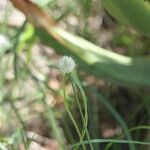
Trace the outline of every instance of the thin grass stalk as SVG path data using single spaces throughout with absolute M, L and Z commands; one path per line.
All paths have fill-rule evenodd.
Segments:
M 90 141 L 90 137 L 87 127 L 88 119 L 86 122 L 86 118 L 85 118 L 80 104 L 77 94 L 76 86 L 73 80 L 73 77 L 71 81 L 73 89 L 75 96 L 78 106 L 80 112 L 84 127 L 83 126 L 82 140 L 84 137 L 85 133 L 86 133 L 88 140 L 89 141 L 91 150 L 94 150 L 92 143 Z
M 63 90 L 64 102 L 66 110 L 73 124 L 80 139 L 81 142 L 82 136 L 81 134 L 78 126 L 69 108 L 69 107 L 66 94 L 65 85 L 65 77 L 64 75 L 63 86 Z M 86 150 L 84 144 L 82 146 L 84 150 Z
M 46 101 L 44 97 L 43 98 L 42 100 L 45 107 L 48 112 L 48 114 L 47 118 L 50 123 L 51 123 L 51 127 L 54 134 L 54 135 L 58 141 L 59 142 L 60 150 L 65 150 L 65 146 L 63 142 L 63 141 L 59 128 L 57 124 L 57 122 L 54 115 L 53 111 L 49 108 Z
M 100 100 L 106 107 L 111 113 L 120 124 L 121 125 L 123 129 L 127 139 L 132 141 L 132 137 L 129 131 L 128 127 L 126 123 L 120 115 L 114 108 L 115 107 L 111 107 L 113 106 L 107 101 L 108 100 L 104 98 L 101 94 L 97 92 L 99 99 L 97 100 Z M 129 149 L 131 150 L 135 150 L 136 149 L 134 144 L 133 143 L 129 143 Z
M 17 119 L 20 124 L 22 129 L 25 130 L 26 130 L 26 126 L 19 112 L 14 103 L 12 99 L 8 98 L 9 104 L 10 102 L 11 107 L 15 114 Z
M 111 142 L 109 143 L 122 144 L 130 144 L 145 145 L 150 145 L 150 142 L 144 142 L 132 140 L 125 140 L 111 139 L 93 139 L 92 138 L 91 143 L 107 143 Z M 72 145 L 71 149 L 82 144 L 89 144 L 89 141 L 82 141 L 81 143 L 77 143 L 73 145 Z
M 150 126 L 146 126 L 142 125 L 144 126 L 138 126 L 134 127 L 129 130 L 131 132 L 138 130 L 150 130 Z M 114 143 L 109 143 L 105 146 L 104 150 L 109 150 L 110 148 L 113 144 Z
M 83 115 L 81 107 L 77 96 L 77 102 L 81 110 L 82 115 L 81 115 L 85 121 L 83 121 L 85 127 L 85 131 L 83 132 L 86 132 L 87 137 L 89 141 L 89 143 L 91 150 L 94 150 L 92 143 L 90 141 L 90 136 L 87 128 L 88 122 L 88 113 L 87 104 L 87 100 L 83 89 L 79 79 L 75 71 L 72 73 L 71 72 L 71 76 L 74 82 L 77 86 L 79 89 L 80 90 L 84 105 L 85 113 L 85 117 L 83 117 Z
M 43 94 L 42 101 L 46 110 L 47 110 L 49 115 L 48 115 L 47 119 L 49 122 L 52 129 L 52 131 L 56 139 L 58 140 L 59 144 L 61 150 L 65 150 L 65 145 L 63 141 L 64 137 L 62 136 L 60 132 L 59 127 L 55 118 L 53 111 L 52 112 L 51 108 L 49 108 L 45 99 L 45 93 L 42 85 L 40 84 L 44 84 L 44 88 L 48 89 L 49 90 L 50 90 L 45 82 L 44 83 L 39 80 L 38 79 L 32 72 L 29 68 L 27 70 L 29 75 L 30 75 L 34 82 L 37 86 L 39 90 L 39 92 L 41 92 Z M 52 92 L 54 92 L 53 90 Z
M 86 121 L 81 107 L 78 97 L 76 91 L 77 93 L 76 88 L 76 87 L 73 81 L 71 79 L 71 85 L 72 83 L 73 90 L 75 97 L 75 98 L 77 102 L 78 107 L 81 115 L 82 120 L 84 125 L 82 133 L 82 139 L 83 139 L 86 132 L 87 131 L 85 131 L 87 127 L 85 123 L 86 123 Z
M 19 42 L 19 38 L 22 33 L 23 32 L 24 32 L 25 27 L 27 23 L 27 20 L 25 20 L 23 24 L 20 28 L 16 34 L 14 38 L 15 40 L 12 48 L 14 55 L 14 62 L 13 66 L 14 64 L 13 68 L 14 66 L 15 77 L 17 80 L 18 74 L 18 67 L 17 69 L 18 59 L 17 49 Z
M 22 128 L 20 131 L 22 140 L 24 145 L 24 149 L 27 150 L 28 150 L 27 141 L 27 140 L 24 134 Z

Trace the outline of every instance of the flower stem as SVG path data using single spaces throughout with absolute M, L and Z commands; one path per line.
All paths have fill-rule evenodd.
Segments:
M 63 88 L 64 102 L 66 110 L 75 128 L 80 139 L 81 142 L 82 137 L 78 126 L 69 108 L 69 107 L 66 94 L 65 85 L 65 77 L 64 79 Z M 84 144 L 82 144 L 83 149 L 86 150 Z
M 85 129 L 84 131 L 83 129 L 82 139 L 80 140 L 83 140 L 84 136 L 85 132 L 86 133 L 89 143 L 91 150 L 94 150 L 93 146 L 91 142 L 89 133 L 87 128 L 88 122 L 88 115 L 87 104 L 87 100 L 83 89 L 79 79 L 76 73 L 77 72 L 72 72 L 71 75 L 73 81 L 72 84 L 75 95 L 79 109 L 82 119 Z M 77 86 L 75 86 L 76 84 L 79 89 L 80 90 L 84 105 L 85 112 L 84 116 L 82 110 L 78 97 L 77 98 L 75 87 Z

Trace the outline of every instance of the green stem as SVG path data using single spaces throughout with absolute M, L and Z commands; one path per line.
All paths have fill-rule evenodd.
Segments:
M 13 101 L 13 100 L 8 98 L 10 104 L 19 122 L 23 130 L 26 130 L 26 127 L 24 122 L 19 112 L 18 111 L 18 110 L 15 105 Z
M 50 109 L 52 108 L 48 107 L 47 103 L 44 97 L 43 96 L 42 102 L 43 100 L 44 105 L 48 112 L 48 114 L 47 118 L 49 122 L 51 125 L 52 130 L 54 135 L 59 142 L 60 148 L 60 150 L 64 150 L 65 148 L 64 142 L 62 138 L 63 137 L 58 125 L 56 120 L 55 117 L 54 112 Z
M 68 114 L 75 128 L 80 139 L 81 142 L 82 137 L 78 126 L 70 110 L 68 105 L 66 93 L 65 86 L 65 76 L 64 79 L 63 82 L 64 80 L 63 84 L 63 88 L 64 100 L 65 107 Z M 86 150 L 84 144 L 82 144 L 83 149 Z
M 84 130 L 82 136 L 82 141 L 84 137 L 85 132 L 86 133 L 88 140 L 89 141 L 91 150 L 94 150 L 92 143 L 90 141 L 90 136 L 87 128 L 86 121 L 84 117 L 82 109 L 78 98 L 76 92 L 76 88 L 74 82 L 72 82 L 72 85 L 75 96 L 79 109 L 82 119 L 84 126 L 85 129 Z
M 16 52 L 19 42 L 19 38 L 22 33 L 24 30 L 27 23 L 27 20 L 25 20 L 23 24 L 20 28 L 16 34 L 14 38 L 15 40 L 13 44 L 12 51 L 13 49 L 14 57 L 14 64 L 13 64 L 15 75 L 16 80 L 18 76 L 18 67 L 17 69 L 18 65 L 17 67 L 18 63 L 18 57 L 17 50 Z
M 72 78 L 74 82 L 73 85 L 75 83 L 80 90 L 82 97 L 84 105 L 85 112 L 85 116 L 83 116 L 83 114 L 79 101 L 77 95 L 76 98 L 78 105 L 81 115 L 85 128 L 85 131 L 83 132 L 82 137 L 83 135 L 82 140 L 84 136 L 84 132 L 86 133 L 89 143 L 91 150 L 94 150 L 93 146 L 91 142 L 89 133 L 87 129 L 88 121 L 88 113 L 87 104 L 87 100 L 83 89 L 79 79 L 76 73 L 74 71 L 71 75 Z
M 45 88 L 49 90 L 47 85 L 39 80 L 38 79 L 32 72 L 29 68 L 28 71 L 27 69 L 29 75 L 30 75 L 34 82 L 37 86 L 39 90 L 40 93 L 41 91 L 42 95 L 42 101 L 46 110 L 47 110 L 48 114 L 47 116 L 46 114 L 46 119 L 48 120 L 50 125 L 52 129 L 52 131 L 55 137 L 58 141 L 59 142 L 60 150 L 65 150 L 65 145 L 64 136 L 62 134 L 56 119 L 54 113 L 50 107 L 48 107 L 48 105 L 45 99 L 45 93 L 44 88 L 45 86 Z M 43 85 L 41 84 L 44 84 L 44 86 L 43 88 Z M 53 90 L 52 92 L 54 92 Z

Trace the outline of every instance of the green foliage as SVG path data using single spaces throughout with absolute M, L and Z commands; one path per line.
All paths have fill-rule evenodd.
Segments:
M 129 141 L 133 139 L 132 138 L 127 125 L 126 123 L 121 116 L 115 109 L 110 102 L 106 100 L 103 96 L 98 93 L 99 101 L 101 101 L 110 112 L 114 117 L 118 123 L 122 126 L 122 128 L 124 131 L 126 136 Z M 129 146 L 131 150 L 135 150 L 136 149 L 134 145 L 132 145 L 132 142 Z
M 149 79 L 150 73 L 149 66 L 150 62 L 150 58 L 149 57 L 137 58 L 132 58 L 120 55 L 109 51 L 95 45 L 77 36 L 75 36 L 63 30 L 56 28 L 51 31 L 62 40 L 59 40 L 61 41 L 55 39 L 51 36 L 41 29 L 37 29 L 36 32 L 39 37 L 40 37 L 41 41 L 48 45 L 49 45 L 55 49 L 59 54 L 69 54 L 75 56 L 79 63 L 78 63 L 81 68 L 93 74 L 98 77 L 103 77 L 106 79 L 110 79 L 120 84 L 130 85 L 149 86 L 150 84 L 150 77 Z
M 131 25 L 136 29 L 144 34 L 148 36 L 150 36 L 150 3 L 146 1 L 142 0 L 102 0 L 102 3 L 104 7 L 110 14 L 119 20 L 122 24 L 126 24 Z
M 150 79 L 150 57 L 149 48 L 150 44 L 149 40 L 150 34 L 150 5 L 149 0 L 102 0 L 103 7 L 115 18 L 123 25 L 119 26 L 114 22 L 115 26 L 111 28 L 107 28 L 107 20 L 111 20 L 111 16 L 103 16 L 100 12 L 92 9 L 100 6 L 93 6 L 97 4 L 99 0 L 82 0 L 77 3 L 73 0 L 36 0 L 36 2 L 42 9 L 46 8 L 52 17 L 59 23 L 64 26 L 65 30 L 55 25 L 37 26 L 38 21 L 43 23 L 48 22 L 45 18 L 39 18 L 38 13 L 29 17 L 35 17 L 32 21 L 36 20 L 35 26 L 30 24 L 27 20 L 23 23 L 21 27 L 15 26 L 11 26 L 8 22 L 10 13 L 6 12 L 0 30 L 0 113 L 0 130 L 4 126 L 5 130 L 0 131 L 0 150 L 15 150 L 20 149 L 20 145 L 26 150 L 30 147 L 32 141 L 36 141 L 39 145 L 46 145 L 52 139 L 56 139 L 61 150 L 69 149 L 120 150 L 124 145 L 130 150 L 149 150 L 146 146 L 150 146 L 149 137 L 150 126 L 148 125 L 150 113 L 149 97 Z M 73 57 L 77 64 L 76 68 L 81 80 L 77 76 L 76 72 L 69 74 L 65 80 L 65 87 L 61 83 L 60 75 L 56 64 L 58 56 L 56 53 L 60 55 L 68 55 Z M 114 133 L 105 138 L 103 131 L 102 125 L 107 125 L 107 118 L 111 117 L 109 123 L 115 125 Z M 104 35 L 104 40 L 108 32 L 114 35 L 101 46 L 99 43 L 100 34 Z M 35 115 L 36 121 L 33 120 L 33 136 L 27 137 L 30 130 L 30 122 Z M 102 24 L 95 30 L 96 19 L 103 19 Z M 34 136 L 40 134 L 44 140 L 39 143 Z M 117 54 L 119 48 L 127 53 Z M 43 128 L 47 130 L 42 133 L 37 131 Z M 131 26 L 139 32 L 136 32 L 129 28 Z M 128 108 L 133 109 L 131 115 Z M 55 81 L 58 86 L 55 90 Z M 124 87 L 127 92 L 121 91 Z M 37 49 L 32 48 L 35 44 Z M 90 23 L 92 17 L 94 22 Z M 116 132 L 119 126 L 119 133 Z M 38 61 L 34 61 L 37 56 Z M 121 108 L 117 105 L 121 103 Z M 39 125 L 37 128 L 35 122 Z M 108 22 L 111 26 L 112 22 Z M 85 40 L 86 37 L 89 41 Z
M 137 144 L 146 145 L 150 145 L 150 143 L 148 142 L 133 141 L 122 140 L 108 139 L 95 139 L 90 141 L 93 143 L 110 143 L 108 142 L 113 143 L 122 144 L 120 143 L 124 144 L 122 143 L 129 144 Z M 84 144 L 88 144 L 90 142 L 86 141 L 83 141 L 83 143 L 78 143 L 73 145 L 72 148 L 80 145 L 84 143 Z

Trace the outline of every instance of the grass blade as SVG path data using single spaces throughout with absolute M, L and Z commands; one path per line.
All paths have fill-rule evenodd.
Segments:
M 131 144 L 146 145 L 150 145 L 150 142 L 145 142 L 130 140 L 124 140 L 110 139 L 94 139 L 90 141 L 92 142 L 90 143 L 107 143 L 111 142 L 109 143 L 122 144 Z M 73 147 L 70 148 L 73 148 L 77 146 L 80 146 L 82 144 L 89 144 L 89 142 L 87 141 L 83 141 L 83 143 L 77 143 L 71 146 Z

